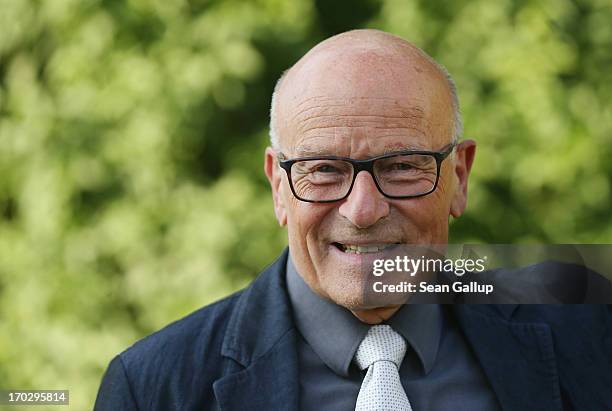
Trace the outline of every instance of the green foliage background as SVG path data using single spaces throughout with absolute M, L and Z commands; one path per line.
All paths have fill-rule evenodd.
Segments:
M 71 389 L 71 409 L 91 409 L 102 373 L 111 358 L 139 338 L 244 285 L 277 255 L 285 243 L 285 232 L 276 226 L 261 165 L 266 144 L 269 100 L 276 78 L 319 40 L 350 28 L 371 27 L 389 31 L 415 42 L 448 68 L 458 85 L 467 136 L 479 141 L 467 215 L 452 224 L 452 241 L 517 242 L 612 242 L 612 107 L 612 2 L 601 0 L 498 1 L 314 0 L 149 0 L 0 0 L 0 388 Z

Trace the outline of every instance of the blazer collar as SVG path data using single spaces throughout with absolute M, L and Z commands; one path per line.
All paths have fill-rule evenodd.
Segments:
M 244 368 L 239 368 L 213 383 L 213 388 L 221 410 L 297 409 L 299 397 L 298 363 L 296 346 L 297 334 L 294 324 L 286 287 L 285 272 L 288 251 L 286 248 L 281 256 L 263 272 L 258 277 L 240 296 L 230 318 L 221 350 L 222 355 L 231 359 Z
M 222 347 L 222 355 L 232 358 L 243 366 L 247 366 L 267 352 L 288 331 L 294 327 L 291 309 L 286 289 L 285 268 L 289 249 L 285 249 L 279 258 L 262 272 L 250 286 L 246 288 L 238 300 L 229 321 Z

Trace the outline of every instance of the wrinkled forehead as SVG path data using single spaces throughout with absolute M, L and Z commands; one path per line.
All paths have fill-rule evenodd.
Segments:
M 373 156 L 409 149 L 433 149 L 437 142 L 430 139 L 428 130 L 431 125 L 425 115 L 425 111 L 420 101 L 389 97 L 342 97 L 316 96 L 301 102 L 289 116 L 285 146 L 291 149 L 295 156 L 339 155 L 350 156 L 354 153 Z
M 345 155 L 357 153 L 373 155 L 404 148 L 437 149 L 451 140 L 453 131 L 453 112 L 451 95 L 445 76 L 429 61 L 418 54 L 410 53 L 395 54 L 373 50 L 328 50 L 318 53 L 293 67 L 284 80 L 277 98 L 277 125 L 282 145 L 296 154 L 326 154 Z

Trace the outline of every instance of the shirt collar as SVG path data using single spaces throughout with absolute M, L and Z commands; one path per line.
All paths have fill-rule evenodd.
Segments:
M 286 265 L 288 294 L 293 308 L 297 328 L 306 341 L 328 367 L 340 376 L 348 376 L 350 364 L 359 345 L 365 336 L 370 326 L 360 321 L 348 310 L 315 294 L 298 273 L 289 254 Z M 400 333 L 417 354 L 425 373 L 429 373 L 434 365 L 440 340 L 443 321 L 443 314 L 440 306 L 432 304 L 403 305 L 398 312 L 386 322 L 396 331 Z
M 444 324 L 442 307 L 437 304 L 408 304 L 402 306 L 386 323 L 403 336 L 416 353 L 426 374 L 428 374 L 434 366 L 437 355 L 441 337 L 443 322 Z

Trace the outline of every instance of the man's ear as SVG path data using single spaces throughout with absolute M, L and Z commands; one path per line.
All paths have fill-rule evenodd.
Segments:
M 282 180 L 281 170 L 277 163 L 277 159 L 275 151 L 271 147 L 267 147 L 265 151 L 265 157 L 264 170 L 270 184 L 273 198 L 275 215 L 280 226 L 285 226 L 287 223 L 287 216 L 284 202 L 280 192 Z
M 468 179 L 474 159 L 476 150 L 476 142 L 473 140 L 464 140 L 456 146 L 454 173 L 457 183 L 456 189 L 451 203 L 450 214 L 455 218 L 460 217 L 463 213 L 467 204 Z

